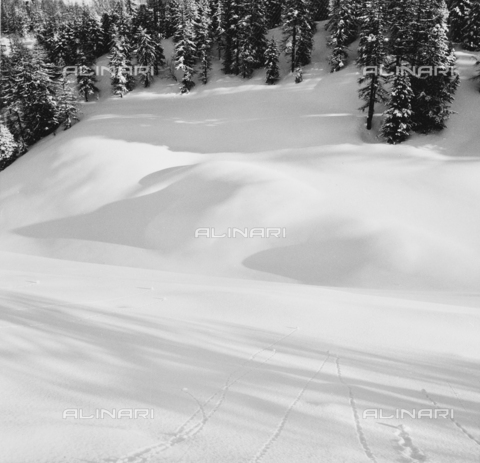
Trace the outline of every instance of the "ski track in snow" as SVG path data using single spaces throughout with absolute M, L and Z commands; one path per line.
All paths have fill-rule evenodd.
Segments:
M 295 333 L 299 328 L 295 328 L 290 332 L 271 344 L 257 351 L 247 359 L 235 370 L 228 376 L 223 386 L 217 391 L 201 404 L 188 390 L 184 390 L 198 403 L 199 407 L 184 423 L 177 428 L 173 435 L 168 441 L 159 443 L 142 449 L 115 460 L 108 459 L 104 461 L 113 461 L 116 463 L 145 463 L 155 456 L 179 443 L 183 442 L 199 433 L 203 428 L 211 417 L 215 414 L 223 403 L 230 387 L 259 367 L 272 359 L 277 354 L 275 350 L 266 358 L 256 365 L 247 366 L 252 362 L 261 354 L 268 351 Z M 212 409 L 207 413 L 205 409 L 218 395 L 219 398 Z M 200 413 L 201 419 L 191 424 Z
M 397 430 L 395 433 L 398 439 L 398 444 L 402 451 L 402 456 L 403 456 L 413 463 L 426 461 L 427 459 L 426 455 L 417 447 L 415 446 L 411 437 L 406 427 L 403 424 L 396 426 Z
M 290 405 L 286 411 L 276 429 L 269 439 L 265 443 L 257 453 L 250 461 L 250 463 L 259 463 L 264 457 L 268 452 L 274 443 L 280 435 L 291 413 L 296 405 L 302 397 L 309 386 L 315 379 L 319 374 L 328 360 L 330 356 L 329 350 L 327 351 L 326 356 L 320 366 L 314 374 L 305 384 L 294 400 Z
M 474 436 L 461 424 L 452 416 L 449 416 L 449 418 L 456 427 L 467 437 L 471 440 L 478 446 L 480 446 L 480 440 L 479 440 Z M 428 393 L 425 389 L 422 389 L 422 391 L 426 397 L 428 401 L 430 401 L 437 409 L 441 408 L 438 404 Z
M 347 384 L 342 375 L 341 370 L 340 363 L 340 359 L 337 355 L 336 360 L 337 374 L 340 382 L 348 389 L 349 393 L 349 400 L 350 404 L 353 414 L 355 425 L 356 430 L 359 441 L 365 454 L 372 462 L 377 463 L 376 459 L 368 444 L 361 425 L 357 407 L 352 387 L 348 384 Z

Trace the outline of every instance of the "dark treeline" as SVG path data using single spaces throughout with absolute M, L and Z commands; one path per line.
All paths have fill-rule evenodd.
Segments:
M 0 170 L 17 153 L 23 153 L 28 146 L 60 127 L 69 128 L 77 118 L 76 99 L 66 69 L 76 76 L 76 94 L 86 101 L 98 94 L 94 64 L 100 56 L 108 54 L 113 94 L 121 97 L 138 85 L 148 87 L 161 72 L 179 79 L 181 93 L 188 93 L 197 83 L 208 83 L 213 60 L 219 60 L 224 73 L 249 78 L 259 68 L 265 68 L 265 83 L 272 85 L 280 79 L 279 54 L 284 53 L 297 83 L 303 80 L 303 67 L 310 64 L 318 21 L 325 20 L 330 50 L 328 61 L 332 72 L 339 72 L 348 65 L 352 44 L 358 42 L 358 57 L 355 64 L 362 70 L 359 95 L 367 112 L 367 129 L 372 128 L 376 103 L 387 105 L 380 131 L 388 143 L 398 143 L 407 139 L 412 131 L 424 133 L 442 129 L 451 113 L 450 106 L 458 84 L 452 43 L 459 43 L 467 50 L 480 50 L 480 0 L 350 0 L 151 0 L 146 4 L 138 5 L 130 0 L 96 0 L 90 5 L 66 4 L 59 0 L 2 0 L 1 28 L 4 36 L 10 37 L 9 52 L 3 54 L 1 70 L 2 88 L 0 103 Z M 445 71 L 429 75 L 395 72 L 399 68 L 415 69 L 423 66 Z M 171 61 L 164 58 L 163 39 L 173 39 L 175 49 Z M 21 37 L 33 38 L 34 46 L 27 49 Z M 272 28 L 280 28 L 273 37 L 266 36 Z M 149 71 L 135 72 L 134 67 Z

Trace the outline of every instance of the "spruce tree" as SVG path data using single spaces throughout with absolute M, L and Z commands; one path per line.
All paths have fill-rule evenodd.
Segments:
M 240 38 L 239 34 L 240 26 L 240 19 L 242 16 L 242 5 L 240 0 L 219 0 L 219 24 L 220 46 L 223 56 L 223 71 L 227 74 L 239 74 L 239 64 L 241 48 L 240 47 Z
M 384 23 L 379 3 L 381 0 L 365 0 L 365 6 L 363 12 L 359 49 L 358 51 L 359 55 L 356 64 L 362 69 L 363 74 L 359 81 L 360 85 L 365 84 L 359 91 L 359 97 L 366 102 L 361 108 L 363 110 L 368 110 L 366 129 L 370 130 L 372 127 L 375 105 L 377 103 L 386 101 L 387 96 L 384 87 L 384 78 L 380 72 L 386 60 L 385 39 L 383 27 Z
M 415 132 L 426 133 L 443 129 L 452 112 L 450 108 L 456 90 L 459 84 L 459 76 L 455 69 L 456 58 L 452 47 L 448 39 L 447 16 L 446 7 L 443 0 L 432 2 L 428 0 L 420 0 L 420 17 L 416 26 L 418 30 L 417 36 L 417 51 L 412 60 L 416 70 L 426 66 L 431 71 L 425 75 L 416 75 L 411 79 L 413 92 L 415 96 L 412 102 L 412 127 Z
M 135 52 L 137 59 L 137 64 L 144 68 L 140 74 L 141 80 L 145 87 L 149 87 L 153 79 L 153 73 L 155 65 L 157 61 L 157 48 L 154 40 L 150 34 L 148 34 L 146 29 L 139 27 L 139 28 L 135 36 L 136 47 Z
M 414 95 L 411 86 L 410 78 L 406 75 L 400 73 L 395 76 L 393 81 L 391 93 L 387 105 L 388 109 L 384 113 L 385 118 L 381 130 L 381 135 L 391 144 L 398 144 L 408 139 L 412 128 L 412 102 Z
M 312 3 L 308 0 L 286 0 L 282 18 L 283 40 L 283 48 L 290 61 L 291 71 L 293 73 L 297 67 L 301 67 L 310 63 L 313 46 L 313 40 L 314 32 L 312 19 L 310 8 Z
M 212 12 L 209 0 L 200 0 L 198 4 L 198 15 L 197 19 L 198 23 L 196 36 L 198 57 L 200 66 L 200 71 L 201 79 L 204 84 L 208 83 L 209 71 L 211 70 L 212 58 L 212 44 L 213 40 L 212 38 L 213 34 L 212 27 Z
M 90 67 L 83 63 L 78 69 L 77 80 L 77 85 L 78 93 L 84 98 L 85 102 L 89 102 L 89 96 L 99 92 L 99 90 L 96 86 L 96 78 L 95 71 Z
M 79 118 L 77 104 L 77 100 L 66 78 L 63 73 L 59 73 L 57 80 L 57 93 L 56 91 L 58 110 L 58 115 L 59 123 L 63 124 L 64 130 L 69 129 Z
M 358 24 L 356 16 L 358 13 L 358 8 L 356 4 L 353 0 L 330 0 L 330 18 L 326 26 L 327 31 L 330 33 L 328 41 L 328 46 L 332 49 L 332 53 L 329 58 L 331 72 L 335 72 L 341 70 L 346 64 L 348 57 L 348 47 L 355 39 L 357 34 Z
M 276 83 L 279 79 L 279 67 L 278 50 L 276 42 L 274 38 L 272 38 L 265 52 L 266 84 L 272 85 Z
M 164 51 L 162 45 L 162 37 L 160 33 L 156 33 L 153 38 L 154 42 L 155 52 L 155 60 L 153 65 L 154 67 L 154 74 L 155 76 L 159 75 L 160 68 L 164 66 L 165 64 L 165 60 Z
M 465 34 L 468 20 L 470 12 L 472 5 L 472 0 L 454 0 L 450 8 L 448 21 L 450 30 L 450 39 L 454 42 L 460 43 L 464 42 Z
M 480 50 L 480 0 L 474 0 L 466 20 L 465 26 L 463 30 L 463 41 L 462 45 L 466 50 L 475 51 Z
M 18 150 L 18 146 L 14 139 L 13 135 L 9 130 L 7 126 L 0 122 L 0 171 L 4 170 L 8 165 L 12 163 Z
M 196 52 L 197 52 L 195 40 L 193 18 L 188 4 L 184 3 L 181 7 L 179 26 L 179 31 L 177 37 L 177 41 L 174 54 L 175 60 L 175 68 L 182 72 L 181 87 L 181 93 L 187 93 L 193 88 L 195 84 L 193 81 L 194 68 L 196 61 Z
M 133 89 L 135 81 L 131 71 L 132 67 L 131 58 L 131 51 L 126 41 L 126 39 L 117 32 L 114 36 L 111 51 L 109 58 L 109 63 L 111 74 L 111 81 L 114 94 L 121 97 Z
M 242 77 L 246 78 L 250 77 L 255 69 L 263 66 L 265 51 L 267 47 L 267 41 L 266 37 L 267 31 L 265 17 L 265 13 L 263 0 L 248 0 L 243 3 L 242 16 L 239 25 L 238 35 L 240 51 L 240 68 L 239 70 Z

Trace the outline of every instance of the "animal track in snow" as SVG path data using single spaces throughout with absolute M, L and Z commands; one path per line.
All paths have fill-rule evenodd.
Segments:
M 277 352 L 272 348 L 294 334 L 298 329 L 294 329 L 276 341 L 256 352 L 246 360 L 235 370 L 228 376 L 223 386 L 213 394 L 202 404 L 195 399 L 199 406 L 197 410 L 181 425 L 177 429 L 168 441 L 158 443 L 136 451 L 123 457 L 113 460 L 116 463 L 145 463 L 149 461 L 158 454 L 198 434 L 223 403 L 229 389 L 241 379 L 270 360 Z M 269 352 L 269 355 L 261 361 L 251 366 L 248 365 L 264 352 Z M 206 407 L 217 398 L 212 409 L 206 413 Z
M 337 355 L 336 359 L 337 373 L 340 382 L 348 389 L 349 393 L 349 400 L 350 404 L 353 414 L 355 426 L 358 438 L 363 450 L 365 454 L 372 462 L 377 463 L 377 461 L 374 455 L 369 446 L 361 425 L 360 419 L 352 387 L 348 384 L 347 384 L 342 375 L 341 370 L 340 363 L 340 359 Z
M 277 440 L 281 433 L 289 417 L 295 406 L 302 397 L 308 387 L 312 382 L 316 378 L 331 355 L 328 351 L 327 354 L 323 362 L 312 377 L 307 381 L 301 390 L 287 409 L 280 422 L 274 432 L 257 453 L 250 462 L 253 463 L 259 463 L 268 452 L 273 444 Z
M 465 428 L 452 416 L 449 413 L 449 418 L 452 422 L 462 433 L 479 446 L 480 446 L 480 440 L 479 440 L 474 436 Z M 425 389 L 422 389 L 422 391 L 426 397 L 428 401 L 429 401 L 438 409 L 440 408 L 438 404 L 428 393 Z
M 419 448 L 414 445 L 411 437 L 407 429 L 404 425 L 396 426 L 397 430 L 395 434 L 396 434 L 398 440 L 398 444 L 401 449 L 403 456 L 409 459 L 409 461 L 413 463 L 426 461 L 427 457 Z

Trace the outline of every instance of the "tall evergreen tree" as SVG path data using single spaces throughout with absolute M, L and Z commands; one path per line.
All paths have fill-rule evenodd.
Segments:
M 414 95 L 412 90 L 409 76 L 400 73 L 395 76 L 392 86 L 393 88 L 387 105 L 388 107 L 384 114 L 385 118 L 381 130 L 382 136 L 391 144 L 398 144 L 408 139 L 412 128 L 412 102 Z
M 131 50 L 127 42 L 126 38 L 122 36 L 117 32 L 114 36 L 111 51 L 109 58 L 109 62 L 111 74 L 111 81 L 114 94 L 121 97 L 133 89 L 135 81 L 132 73 Z
M 459 84 L 459 76 L 455 69 L 456 58 L 452 47 L 448 39 L 447 16 L 446 6 L 443 0 L 434 1 L 428 0 L 420 0 L 420 19 L 415 27 L 419 28 L 417 39 L 417 51 L 412 61 L 417 70 L 426 67 L 431 70 L 427 75 L 415 75 L 411 80 L 415 97 L 412 102 L 412 109 L 413 113 L 412 126 L 414 131 L 425 133 L 443 129 L 452 112 L 450 108 L 456 90 Z
M 276 83 L 279 79 L 279 65 L 278 50 L 276 42 L 274 38 L 272 38 L 265 52 L 266 84 L 272 85 Z
M 365 6 L 363 12 L 361 28 L 360 41 L 358 53 L 357 66 L 363 70 L 363 74 L 359 81 L 360 84 L 365 84 L 359 91 L 359 97 L 366 102 L 361 108 L 363 110 L 368 110 L 367 121 L 367 129 L 371 130 L 375 108 L 375 104 L 386 101 L 387 95 L 383 85 L 385 80 L 380 71 L 385 63 L 386 57 L 384 29 L 384 23 L 379 2 L 383 0 L 365 0 Z
M 213 34 L 212 15 L 213 17 L 211 6 L 208 0 L 200 0 L 198 4 L 197 29 L 197 38 L 196 36 L 197 43 L 198 57 L 200 65 L 200 70 L 201 80 L 205 85 L 208 81 L 209 73 L 211 69 L 212 57 Z
M 332 53 L 329 58 L 331 72 L 335 72 L 341 70 L 346 64 L 348 56 L 348 47 L 355 39 L 357 35 L 358 25 L 357 19 L 358 11 L 358 6 L 354 0 L 330 0 L 330 19 L 326 25 L 326 29 L 330 34 L 328 41 L 328 46 L 332 49 Z
M 448 19 L 450 31 L 450 37 L 453 42 L 461 43 L 464 42 L 465 34 L 468 20 L 470 12 L 472 5 L 472 0 L 454 0 L 451 5 L 449 12 L 449 19 Z
M 312 3 L 308 0 L 286 0 L 282 18 L 283 40 L 283 48 L 290 61 L 291 71 L 293 73 L 297 67 L 301 67 L 310 63 L 313 46 L 313 39 L 314 33 L 312 17 L 310 9 Z
M 243 5 L 242 17 L 239 24 L 240 70 L 240 74 L 245 78 L 251 77 L 254 69 L 263 66 L 264 56 L 267 45 L 267 41 L 266 37 L 267 31 L 265 17 L 265 13 L 263 0 L 246 0 Z
M 179 31 L 177 37 L 177 41 L 175 45 L 175 68 L 182 72 L 181 87 L 181 93 L 187 93 L 193 88 L 195 84 L 193 81 L 194 68 L 196 61 L 196 55 L 197 51 L 196 47 L 194 31 L 194 23 L 190 5 L 185 1 L 180 7 Z
M 463 31 L 463 47 L 468 50 L 475 51 L 480 50 L 480 0 L 473 0 Z
M 8 165 L 12 163 L 18 150 L 18 146 L 14 139 L 12 134 L 9 130 L 7 126 L 0 122 L 0 171 L 4 170 Z
M 135 36 L 136 47 L 135 51 L 138 66 L 142 66 L 144 68 L 140 74 L 141 78 L 141 81 L 145 87 L 149 87 L 153 79 L 153 73 L 155 65 L 157 61 L 157 55 L 156 57 L 157 50 L 155 42 L 151 35 L 146 32 L 148 31 L 140 26 Z
M 84 98 L 85 102 L 89 102 L 89 96 L 99 92 L 99 90 L 96 86 L 96 78 L 95 71 L 90 67 L 85 64 L 81 64 L 78 70 L 77 79 L 77 83 L 78 93 Z

